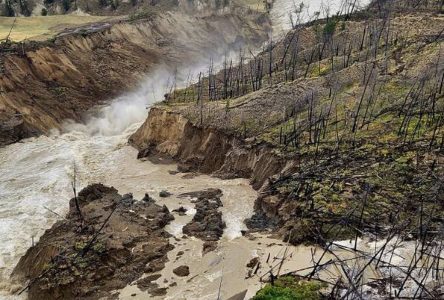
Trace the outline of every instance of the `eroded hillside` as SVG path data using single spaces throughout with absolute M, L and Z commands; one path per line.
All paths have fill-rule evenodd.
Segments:
M 172 157 L 179 161 L 179 171 L 204 172 L 225 178 L 246 177 L 260 193 L 255 203 L 255 214 L 245 222 L 251 231 L 273 232 L 291 245 L 312 244 L 322 248 L 321 255 L 313 249 L 311 267 L 300 269 L 294 268 L 277 281 L 283 262 L 292 259 L 285 246 L 271 265 L 267 261 L 256 264 L 255 273 L 266 263 L 269 267 L 259 279 L 270 282 L 253 299 L 269 299 L 278 295 L 292 299 L 308 294 L 315 299 L 335 299 L 442 298 L 442 226 L 444 219 L 444 61 L 443 53 L 444 19 L 441 1 L 373 1 L 368 9 L 358 12 L 347 10 L 343 14 L 305 24 L 298 24 L 280 41 L 271 42 L 261 54 L 253 56 L 240 52 L 238 65 L 227 59 L 221 72 L 215 72 L 211 64 L 194 85 L 170 93 L 151 113 L 143 125 L 129 140 L 139 149 L 139 157 L 156 158 Z M 366 240 L 372 249 L 370 253 L 358 245 Z M 344 252 L 348 260 L 337 255 L 336 251 Z M 175 130 L 163 130 L 163 123 Z
M 68 32 L 55 40 L 59 47 L 36 44 L 31 52 L 15 47 L 5 61 L 9 73 L 6 83 L 17 82 L 3 106 L 13 108 L 3 115 L 42 132 L 59 125 L 64 118 L 76 117 L 109 94 L 162 62 L 165 68 L 192 64 L 194 59 L 210 57 L 208 49 L 215 47 L 222 51 L 210 52 L 223 60 L 222 71 L 213 60 L 184 88 L 174 90 L 173 84 L 161 103 L 150 109 L 147 120 L 128 141 L 139 150 L 137 163 L 126 142 L 130 130 L 111 138 L 85 130 L 30 140 L 9 147 L 6 174 L 17 161 L 18 174 L 26 173 L 24 184 L 11 175 L 5 180 L 12 201 L 23 203 L 20 191 L 26 188 L 31 197 L 57 185 L 44 176 L 44 184 L 30 185 L 41 173 L 65 167 L 73 152 L 84 169 L 80 177 L 140 193 L 145 202 L 135 202 L 130 194 L 119 196 L 116 191 L 97 184 L 76 195 L 76 168 L 74 163 L 72 188 L 74 193 L 69 214 L 33 245 L 13 272 L 23 292 L 29 290 L 30 299 L 55 295 L 96 299 L 96 295 L 125 298 L 155 296 L 181 299 L 230 298 L 272 299 L 281 294 L 284 299 L 387 299 L 398 298 L 441 299 L 444 294 L 442 226 L 444 215 L 444 123 L 443 2 L 426 0 L 402 1 L 374 0 L 366 10 L 356 12 L 354 0 L 341 2 L 345 5 L 338 15 L 331 16 L 326 8 L 305 24 L 301 15 L 305 6 L 294 6 L 293 29 L 280 40 L 269 40 L 266 46 L 260 43 L 266 39 L 267 18 L 250 10 L 183 15 L 181 11 L 166 11 L 161 15 L 145 15 L 142 21 L 118 22 L 91 30 Z M 46 77 L 62 91 L 57 96 L 41 97 L 37 105 L 20 99 L 20 113 L 13 110 L 22 85 L 28 85 L 26 92 L 35 90 L 22 71 L 29 69 L 41 92 L 50 89 Z M 225 185 L 228 181 L 218 180 L 214 189 L 212 177 L 198 175 L 204 173 L 227 179 L 248 178 L 258 195 L 242 188 L 242 181 L 233 181 L 230 190 Z M 159 163 L 179 162 L 177 166 L 155 166 L 146 160 Z M 236 60 L 226 53 L 227 48 L 239 51 Z M 146 191 L 159 193 L 158 206 Z M 64 154 L 60 162 L 46 149 Z M 263 51 L 247 50 L 244 45 L 255 45 Z M 183 191 L 192 187 L 197 182 L 200 189 Z M 31 160 L 30 169 L 20 165 Z M 57 184 L 65 177 L 57 175 Z M 69 85 L 79 79 L 81 84 Z
M 47 133 L 50 129 L 59 128 L 62 122 L 67 119 L 79 120 L 85 111 L 135 86 L 147 73 L 160 67 L 172 70 L 184 64 L 191 66 L 195 63 L 243 46 L 259 46 L 268 37 L 269 21 L 265 15 L 238 7 L 220 13 L 196 15 L 190 15 L 180 10 L 176 10 L 134 20 L 102 22 L 63 32 L 54 39 L 43 42 L 31 42 L 14 44 L 4 43 L 2 52 L 0 84 L 2 91 L 0 98 L 0 117 L 1 123 L 0 144 L 7 144 L 35 134 Z
M 444 61 L 442 48 L 444 21 L 439 2 L 416 6 L 389 1 L 384 4 L 376 2 L 366 11 L 297 26 L 280 41 L 269 45 L 263 53 L 254 57 L 241 57 L 242 66 L 236 66 L 226 60 L 224 71 L 213 73 L 211 67 L 205 77 L 196 84 L 173 93 L 158 107 L 173 114 L 178 113 L 193 125 L 184 126 L 185 140 L 156 134 L 156 110 L 132 140 L 146 156 L 165 153 L 175 156 L 189 169 L 229 176 L 251 177 L 257 189 L 264 183 L 262 196 L 256 201 L 256 214 L 248 222 L 252 229 L 274 228 L 294 244 L 309 242 L 323 243 L 332 238 L 348 237 L 368 232 L 378 235 L 400 229 L 406 234 L 419 237 L 438 232 L 443 216 L 443 157 Z M 420 223 L 428 227 L 417 230 Z M 264 150 L 268 156 L 260 156 Z

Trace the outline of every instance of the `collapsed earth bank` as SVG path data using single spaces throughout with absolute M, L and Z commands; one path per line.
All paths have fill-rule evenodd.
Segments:
M 183 172 L 198 172 L 208 174 L 227 179 L 232 178 L 248 178 L 255 189 L 267 189 L 268 183 L 277 178 L 281 174 L 294 171 L 297 166 L 296 162 L 277 154 L 271 146 L 263 142 L 257 143 L 253 140 L 242 140 L 235 136 L 210 127 L 200 127 L 195 125 L 179 113 L 158 106 L 151 108 L 149 115 L 144 123 L 129 139 L 130 144 L 139 150 L 138 158 L 147 158 L 157 162 L 175 160 L 179 163 L 178 169 Z M 276 225 L 281 217 L 278 211 L 280 200 L 274 196 L 268 196 L 264 193 L 256 202 L 254 210 L 264 212 L 264 216 L 248 220 L 247 225 L 261 230 L 270 225 Z
M 395 8 L 389 28 L 381 15 L 394 7 L 373 7 L 360 13 L 331 20 L 322 20 L 293 29 L 281 40 L 269 45 L 264 51 L 250 60 L 244 58 L 239 66 L 228 68 L 184 89 L 171 93 L 170 97 L 151 111 L 147 120 L 129 140 L 139 151 L 139 156 L 159 159 L 172 158 L 179 162 L 181 171 L 196 171 L 227 178 L 238 177 L 249 178 L 254 188 L 262 190 L 255 204 L 255 214 L 247 223 L 252 228 L 277 228 L 281 235 L 295 244 L 311 242 L 324 245 L 328 241 L 368 235 L 375 239 L 395 231 L 407 239 L 433 237 L 440 230 L 443 218 L 443 125 L 441 121 L 444 79 L 441 47 L 443 16 L 436 6 L 413 10 L 407 5 Z M 385 35 L 386 39 L 374 39 L 376 33 Z
M 248 46 L 257 47 L 267 39 L 270 28 L 269 18 L 265 15 L 239 6 L 229 10 L 206 12 L 189 13 L 176 10 L 150 15 L 141 19 L 114 21 L 91 25 L 76 31 L 58 35 L 55 39 L 44 42 L 32 42 L 4 44 L 0 57 L 0 147 L 34 135 L 48 133 L 51 129 L 59 128 L 66 119 L 80 121 L 86 111 L 132 88 L 148 74 L 159 69 L 172 74 L 180 67 L 193 68 L 195 64 L 211 57 L 219 57 L 230 51 Z

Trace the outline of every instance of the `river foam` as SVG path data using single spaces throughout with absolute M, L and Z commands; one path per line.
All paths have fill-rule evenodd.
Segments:
M 191 283 L 192 291 L 186 282 L 171 290 L 169 300 L 179 296 L 197 299 L 204 294 L 209 299 L 213 299 L 220 282 L 224 278 L 223 292 L 229 297 L 236 291 L 249 288 L 249 297 L 261 286 L 258 279 L 244 280 L 245 263 L 254 256 L 260 255 L 262 259 L 271 253 L 278 253 L 286 246 L 278 241 L 259 237 L 256 241 L 241 238 L 241 230 L 246 228 L 242 220 L 251 215 L 256 194 L 246 180 L 221 180 L 207 176 L 185 179 L 178 175 L 171 175 L 168 171 L 174 170 L 175 166 L 157 165 L 136 160 L 137 151 L 126 144 L 129 135 L 135 131 L 147 115 L 149 106 L 163 97 L 164 92 L 168 92 L 174 82 L 179 83 L 189 80 L 189 68 L 179 72 L 161 68 L 149 75 L 135 91 L 125 94 L 87 116 L 84 123 L 66 122 L 63 131 L 52 135 L 29 139 L 0 149 L 0 272 L 0 282 L 5 283 L 18 260 L 39 237 L 68 210 L 68 202 L 72 195 L 71 184 L 74 164 L 78 173 L 78 190 L 90 183 L 100 182 L 116 187 L 121 194 L 131 192 L 139 200 L 147 192 L 155 196 L 164 189 L 176 194 L 212 187 L 222 189 L 224 193 L 222 213 L 227 226 L 219 250 L 204 257 L 193 255 L 185 256 L 193 266 L 194 274 L 204 274 Z M 276 32 L 282 32 L 291 27 L 287 13 L 292 10 L 293 1 L 276 0 L 271 14 Z M 296 258 L 283 268 L 287 271 L 310 264 L 311 249 L 307 247 L 292 247 Z M 191 239 L 189 243 L 177 243 L 174 251 L 168 254 L 173 261 L 178 250 L 184 249 L 191 253 L 200 253 L 203 242 Z M 168 230 L 176 236 L 180 236 L 180 229 L 193 215 L 189 214 L 171 224 Z M 194 207 L 191 203 L 183 202 L 174 196 L 162 201 L 172 210 L 181 206 Z M 10 285 L 2 284 L 0 288 L 0 299 L 16 299 L 9 292 Z M 310 1 L 309 16 L 319 9 L 320 1 Z M 168 265 L 162 272 L 163 278 L 171 275 L 172 265 Z M 191 71 L 202 70 L 207 61 L 198 66 L 194 66 Z

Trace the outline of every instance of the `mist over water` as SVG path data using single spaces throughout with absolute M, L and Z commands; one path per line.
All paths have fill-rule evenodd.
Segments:
M 86 114 L 83 122 L 66 121 L 60 132 L 55 131 L 50 135 L 27 139 L 0 149 L 0 221 L 0 299 L 16 299 L 7 293 L 10 288 L 8 282 L 9 276 L 19 259 L 33 243 L 37 242 L 42 233 L 67 212 L 69 201 L 73 196 L 71 186 L 74 163 L 77 171 L 78 190 L 92 183 L 100 182 L 113 185 L 121 192 L 136 192 L 137 185 L 132 186 L 131 182 L 137 182 L 129 176 L 121 179 L 122 168 L 128 165 L 134 168 L 127 173 L 140 172 L 143 178 L 158 169 L 154 166 L 143 165 L 136 159 L 137 151 L 126 144 L 130 135 L 137 130 L 146 118 L 151 105 L 160 100 L 175 87 L 182 87 L 196 80 L 198 72 L 205 72 L 210 62 L 204 60 L 196 64 L 176 69 L 165 66 L 153 70 L 133 91 L 124 93 L 105 106 L 97 108 Z M 214 62 L 216 68 L 221 66 L 224 56 L 219 56 L 219 61 Z M 127 191 L 120 191 L 121 186 L 131 186 Z M 234 230 L 241 230 L 240 226 L 236 226 Z M 159 190 L 163 183 L 158 182 Z M 149 183 L 148 177 L 144 182 Z M 140 195 L 146 192 L 141 190 Z
M 176 88 L 184 87 L 192 82 L 196 82 L 199 72 L 205 74 L 211 59 L 202 59 L 201 61 L 193 65 L 176 69 L 166 66 L 160 66 L 149 74 L 133 91 L 124 93 L 105 106 L 90 112 L 85 118 L 84 122 L 65 121 L 62 133 L 81 132 L 93 136 L 115 136 L 123 133 L 133 125 L 143 121 L 146 117 L 149 107 L 154 103 L 163 99 L 164 95 Z M 276 0 L 270 13 L 273 26 L 274 35 L 281 35 L 291 29 L 290 14 L 295 21 L 294 10 L 301 3 L 305 4 L 301 14 L 302 22 L 314 20 L 316 12 L 320 13 L 319 18 L 324 18 L 338 13 L 343 10 L 344 0 Z M 225 49 L 224 54 L 217 48 L 212 55 L 215 70 L 221 69 L 224 60 L 238 62 L 238 49 Z M 371 0 L 356 0 L 356 10 L 369 4 Z
M 149 107 L 157 101 L 162 100 L 163 96 L 175 86 L 183 86 L 186 82 L 186 74 L 183 72 L 177 72 L 168 71 L 167 67 L 159 68 L 146 77 L 133 92 L 126 93 L 113 100 L 110 104 L 101 108 L 96 112 L 91 112 L 85 119 L 84 123 L 79 123 L 72 121 L 67 121 L 63 127 L 63 132 L 73 132 L 75 131 L 82 132 L 91 136 L 115 136 L 123 133 L 134 124 L 142 121 L 146 118 Z M 200 65 L 188 73 L 196 72 Z
M 316 19 L 317 12 L 319 14 L 318 18 L 325 18 L 328 16 L 332 16 L 344 10 L 344 3 L 351 2 L 346 0 L 275 0 L 270 15 L 273 25 L 273 38 L 279 38 L 292 28 L 291 18 L 295 23 L 297 18 L 295 11 L 302 2 L 303 4 L 303 8 L 300 15 L 301 22 L 308 22 Z M 356 0 L 356 10 L 362 9 L 369 4 L 372 0 Z
M 191 65 L 181 67 L 174 69 L 167 66 L 162 66 L 158 67 L 146 76 L 133 91 L 127 92 L 118 97 L 105 106 L 93 110 L 87 114 L 83 122 L 76 122 L 68 119 L 63 126 L 62 133 L 80 132 L 93 137 L 104 136 L 108 137 L 113 136 L 118 136 L 126 132 L 127 130 L 134 131 L 134 125 L 144 121 L 151 105 L 162 100 L 166 94 L 177 88 L 182 88 L 192 83 L 197 82 L 198 74 L 208 72 L 208 67 L 212 62 L 215 72 L 223 67 L 224 60 L 237 62 L 239 53 L 235 50 L 228 49 L 225 54 L 221 55 L 213 54 L 214 58 L 208 59 L 203 59 L 199 62 Z

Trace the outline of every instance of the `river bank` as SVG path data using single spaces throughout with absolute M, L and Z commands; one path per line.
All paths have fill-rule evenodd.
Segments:
M 362 85 L 360 75 L 368 65 L 357 44 L 362 31 L 370 44 L 369 26 L 354 20 L 345 22 L 339 36 L 325 41 L 332 56 L 315 55 L 319 44 L 317 31 L 310 27 L 305 32 L 297 80 L 290 80 L 287 63 L 270 78 L 270 84 L 241 98 L 209 102 L 203 106 L 172 103 L 154 108 L 143 125 L 147 107 L 171 90 L 170 78 L 176 76 L 168 71 L 155 76 L 138 92 L 123 97 L 87 116 L 85 123 L 71 122 L 62 126 L 62 132 L 30 139 L 0 149 L 0 170 L 4 175 L 0 182 L 0 193 L 3 199 L 0 216 L 6 225 L 0 229 L 1 278 L 7 279 L 18 258 L 58 219 L 65 214 L 72 194 L 70 187 L 75 162 L 80 187 L 99 182 L 114 186 L 121 194 L 132 193 L 136 199 L 142 199 L 146 192 L 171 211 L 175 217 L 165 228 L 172 236 L 168 242 L 176 248 L 168 252 L 168 263 L 152 277 L 137 278 L 122 290 L 115 291 L 122 299 L 148 297 L 145 288 L 155 286 L 167 293 L 162 298 L 183 296 L 187 299 L 213 298 L 220 291 L 224 298 L 246 290 L 248 296 L 253 296 L 273 268 L 282 264 L 280 275 L 285 272 L 308 276 L 312 272 L 340 294 L 372 299 L 418 294 L 431 297 L 442 295 L 442 242 L 435 238 L 442 211 L 440 202 L 442 155 L 435 140 L 425 141 L 442 131 L 434 114 L 426 125 L 414 118 L 416 126 L 407 126 L 405 134 L 424 134 L 414 148 L 406 147 L 397 134 L 399 115 L 411 116 L 386 99 L 410 99 L 404 86 L 399 83 L 407 78 L 414 87 L 413 75 L 434 69 L 433 82 L 437 82 L 442 70 L 438 53 L 440 15 L 400 16 L 393 19 L 393 24 L 409 25 L 411 32 L 402 31 L 391 40 L 395 46 L 402 38 L 408 47 L 393 49 L 392 69 L 384 70 L 384 52 L 380 53 L 373 83 L 375 90 L 383 91 L 378 101 L 385 110 L 373 112 L 374 105 L 367 104 L 372 117 L 354 114 L 356 98 L 371 99 Z M 195 216 L 196 200 L 184 198 L 180 195 L 209 188 L 222 189 L 221 204 L 217 208 L 226 227 L 214 250 L 203 254 L 204 241 L 194 237 L 184 237 L 182 229 Z M 273 58 L 285 53 L 287 41 L 297 57 L 298 51 L 290 38 L 277 45 Z M 417 63 L 416 57 L 408 54 L 417 49 L 421 50 L 432 66 Z M 334 106 L 337 121 L 332 120 L 327 106 L 340 98 L 342 102 Z M 318 270 L 327 266 L 340 271 L 327 278 Z M 1 292 L 12 299 L 16 287 L 5 284 Z M 364 119 L 357 133 L 350 127 L 360 116 Z M 354 49 L 350 65 L 342 54 L 348 49 Z M 246 232 L 245 220 L 253 215 L 248 224 L 259 233 Z M 333 40 L 344 48 L 334 54 Z M 256 272 L 254 260 L 256 256 L 263 266 Z M 152 84 L 168 88 L 154 91 L 148 87 Z M 432 225 L 424 229 L 423 217 L 427 217 Z M 139 152 L 126 144 L 130 137 Z M 274 240 L 267 236 L 270 231 L 282 240 Z M 304 65 L 310 55 L 319 59 Z M 180 165 L 160 163 L 176 159 Z M 165 198 L 160 195 L 164 190 L 174 195 Z M 199 112 L 203 119 L 205 126 L 199 126 Z M 417 201 L 428 195 L 433 201 Z M 318 246 L 299 246 L 304 243 L 314 243 Z M 339 227 L 341 231 L 330 232 L 331 227 Z M 332 77 L 342 88 L 332 85 Z M 332 58 L 334 71 L 328 69 Z M 421 99 L 423 104 L 433 97 Z M 398 220 L 397 227 L 389 225 Z M 260 191 L 259 195 L 249 184 Z M 436 84 L 426 86 L 436 89 Z

